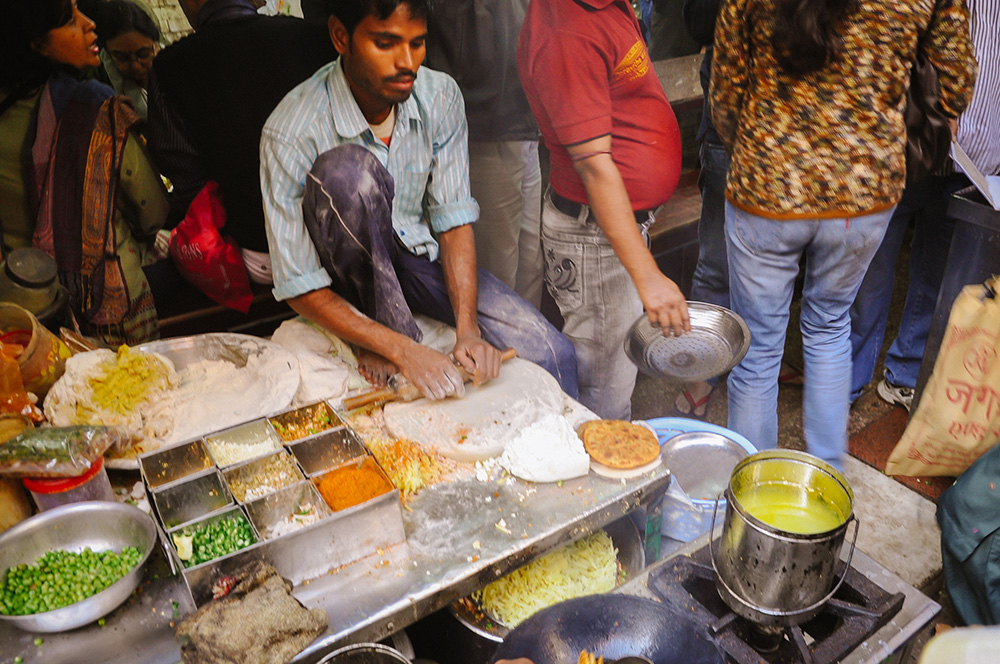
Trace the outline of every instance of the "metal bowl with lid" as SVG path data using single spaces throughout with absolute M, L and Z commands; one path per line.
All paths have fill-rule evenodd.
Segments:
M 726 373 L 739 363 L 745 355 L 750 346 L 750 332 L 742 318 L 727 308 L 707 303 L 688 301 L 691 331 L 679 336 L 672 332 L 665 334 L 661 328 L 652 324 L 644 312 L 631 327 L 624 343 L 626 354 L 643 373 L 651 376 L 685 383 L 709 379 Z

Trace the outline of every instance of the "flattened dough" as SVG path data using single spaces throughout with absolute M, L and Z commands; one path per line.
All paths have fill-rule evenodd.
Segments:
M 385 405 L 384 412 L 386 425 L 393 436 L 408 438 L 421 445 L 434 448 L 443 455 L 461 461 L 472 462 L 498 456 L 517 432 L 549 414 L 562 413 L 566 403 L 565 396 L 555 379 L 541 367 L 520 358 L 514 358 L 503 364 L 497 378 L 476 389 L 467 383 L 465 396 L 460 399 L 451 398 L 440 401 L 421 399 L 411 402 L 395 402 Z

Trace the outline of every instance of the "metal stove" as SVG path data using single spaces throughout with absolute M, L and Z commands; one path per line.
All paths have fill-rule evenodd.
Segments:
M 648 568 L 638 577 L 616 591 L 660 600 L 688 616 L 694 626 L 715 642 L 731 664 L 877 664 L 886 660 L 899 661 L 907 654 L 913 636 L 940 611 L 940 606 L 860 551 L 856 552 L 843 584 L 815 618 L 796 627 L 762 628 L 733 613 L 720 597 L 715 587 L 715 574 L 710 561 L 707 539 L 703 537 L 673 555 Z

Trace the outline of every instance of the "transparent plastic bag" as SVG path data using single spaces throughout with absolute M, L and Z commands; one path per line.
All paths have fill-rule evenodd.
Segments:
M 0 445 L 0 475 L 40 478 L 74 477 L 86 473 L 93 463 L 111 447 L 122 448 L 129 444 L 130 438 L 126 430 L 116 427 L 72 426 L 28 429 Z

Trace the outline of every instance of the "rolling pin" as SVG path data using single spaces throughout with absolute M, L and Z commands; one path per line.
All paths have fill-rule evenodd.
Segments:
M 344 399 L 343 408 L 348 411 L 378 402 L 385 403 L 395 401 L 412 401 L 423 396 L 419 389 L 407 380 L 400 374 L 396 374 L 389 379 L 389 385 L 384 388 L 377 389 Z M 500 359 L 504 362 L 516 356 L 516 350 L 512 347 L 501 352 Z M 473 379 L 462 366 L 455 363 L 463 382 L 469 382 Z

